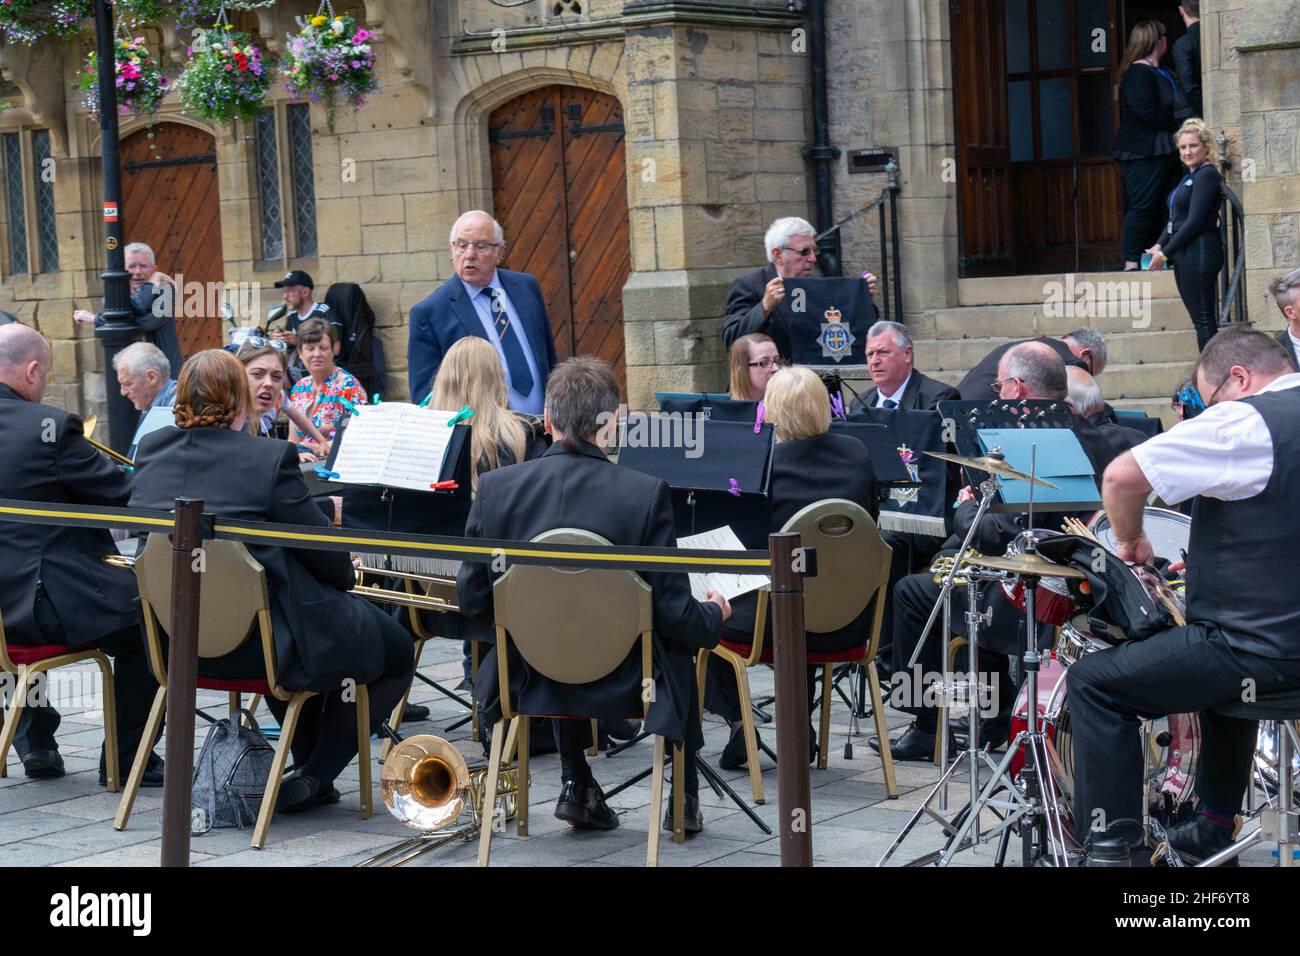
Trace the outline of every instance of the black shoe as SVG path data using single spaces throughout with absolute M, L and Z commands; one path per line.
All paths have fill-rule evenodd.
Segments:
M 1202 813 L 1197 813 L 1190 818 L 1166 831 L 1170 847 L 1188 864 L 1196 865 L 1232 844 L 1234 828 L 1222 826 Z M 1237 866 L 1239 861 L 1234 858 L 1227 861 L 1222 865 Z
M 409 702 L 404 707 L 402 717 L 402 724 L 423 721 L 429 719 L 430 713 L 430 709 L 426 706 Z
M 1085 843 L 1084 856 L 1079 865 L 1086 868 L 1112 868 L 1151 867 L 1152 851 L 1144 844 L 1145 834 L 1142 824 L 1137 820 L 1126 818 L 1111 823 L 1104 831 L 1090 833 Z
M 556 805 L 555 816 L 580 829 L 612 830 L 619 826 L 618 816 L 607 804 L 598 783 L 593 780 L 587 781 L 568 780 L 563 782 L 561 793 Z
M 151 753 L 140 783 L 140 789 L 154 789 L 163 787 L 164 779 L 164 760 L 155 753 Z M 102 758 L 97 782 L 102 787 L 107 786 L 107 775 Z M 119 762 L 119 770 L 123 774 L 122 781 L 123 785 L 132 765 L 132 763 Z
M 293 771 L 282 780 L 274 812 L 287 814 L 301 812 L 314 806 L 338 803 L 341 798 L 339 791 L 331 786 L 323 787 L 316 778 L 301 771 Z
M 701 833 L 704 827 L 698 796 L 693 794 L 684 795 L 683 826 L 687 835 Z M 663 822 L 663 829 L 670 831 L 673 829 L 671 798 L 669 799 Z
M 980 742 L 981 748 L 987 747 L 989 751 L 996 751 L 1005 746 L 1009 738 L 1009 722 L 989 720 L 980 720 Z M 969 719 L 964 717 L 949 724 L 956 745 L 961 748 L 966 748 L 969 744 Z
M 600 728 L 609 739 L 622 742 L 634 739 L 641 732 L 641 722 L 632 720 L 600 721 Z
M 723 769 L 732 770 L 742 768 L 747 765 L 747 756 L 745 744 L 743 724 L 732 731 L 729 740 L 722 753 L 718 765 Z
M 921 731 L 914 722 L 899 739 L 890 741 L 891 756 L 896 760 L 907 761 L 933 761 L 937 734 Z M 881 751 L 878 737 L 872 735 L 868 744 L 877 752 Z
M 55 778 L 64 776 L 65 770 L 63 759 L 57 750 L 38 750 L 30 753 L 22 758 L 26 777 L 32 778 Z
M 817 734 L 815 729 L 810 724 L 809 731 L 809 763 L 814 764 L 817 760 L 818 753 L 817 740 Z

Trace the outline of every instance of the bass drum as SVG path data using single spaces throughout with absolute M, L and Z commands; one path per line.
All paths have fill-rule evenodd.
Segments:
M 1165 559 L 1172 563 L 1182 559 L 1190 544 L 1191 517 L 1183 513 L 1163 508 L 1145 507 L 1143 515 L 1143 529 L 1151 544 L 1156 557 Z M 1105 511 L 1097 511 L 1088 523 L 1088 528 L 1095 535 L 1102 546 L 1112 553 L 1116 551 L 1116 542 L 1110 526 L 1109 518 Z
M 1085 655 L 1106 650 L 1112 645 L 1107 635 L 1097 635 L 1089 631 L 1086 616 L 1079 616 L 1061 628 L 1055 652 L 1041 666 L 1039 680 L 1039 713 L 1055 752 L 1054 772 L 1060 791 L 1062 810 L 1074 820 L 1073 798 L 1076 791 L 1071 717 L 1065 677 L 1067 670 Z M 1155 720 L 1148 738 L 1146 797 L 1151 813 L 1166 824 L 1182 819 L 1191 812 L 1201 739 L 1197 714 L 1178 714 Z M 1011 739 L 1027 727 L 1028 702 L 1026 688 L 1022 687 L 1017 699 L 1010 726 Z M 1016 753 L 1010 766 L 1012 777 L 1018 775 L 1023 766 L 1023 758 Z

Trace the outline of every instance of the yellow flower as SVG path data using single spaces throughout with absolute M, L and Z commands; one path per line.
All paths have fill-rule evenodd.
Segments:
M 328 19 L 327 16 L 319 15 L 311 18 L 310 22 L 312 26 L 319 27 L 326 23 Z

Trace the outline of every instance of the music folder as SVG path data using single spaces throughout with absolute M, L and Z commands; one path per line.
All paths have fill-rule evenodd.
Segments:
M 676 530 L 678 537 L 729 525 L 748 549 L 766 549 L 771 524 L 771 506 L 769 492 L 774 431 L 772 425 L 755 426 L 751 424 L 697 419 L 690 419 L 692 443 L 631 441 L 620 449 L 617 463 L 664 480 L 671 489 Z M 652 425 L 639 433 L 644 436 L 660 436 L 673 433 L 669 429 L 654 426 L 662 416 L 646 416 Z M 629 439 L 639 432 L 629 427 Z
M 456 412 L 421 408 L 412 404 L 395 402 L 361 407 L 360 412 L 343 417 L 325 469 L 338 475 L 334 480 L 343 485 L 343 524 L 348 527 L 427 534 L 463 534 L 471 500 L 470 424 L 448 425 Z M 453 480 L 457 488 L 434 491 L 430 485 Z
M 920 482 L 914 479 L 900 459 L 887 427 L 882 424 L 836 420 L 831 422 L 830 433 L 846 435 L 862 443 L 868 450 L 877 482 L 883 488 L 917 486 Z
M 1011 429 L 979 429 L 978 434 L 982 454 L 998 448 L 1010 466 L 1026 474 L 1031 474 L 1056 486 L 1052 489 L 1036 485 L 1033 489 L 1034 510 L 1047 512 L 1086 511 L 1101 508 L 1101 500 L 1091 462 L 1071 429 Z M 1030 483 L 1017 479 L 999 478 L 1000 502 L 990 505 L 990 511 L 1022 513 L 1027 511 L 1030 498 Z

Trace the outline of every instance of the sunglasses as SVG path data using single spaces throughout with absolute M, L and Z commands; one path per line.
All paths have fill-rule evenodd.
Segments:
M 257 335 L 244 337 L 239 343 L 240 351 L 263 348 L 268 346 L 278 352 L 284 352 L 288 349 L 286 343 L 280 340 Z

